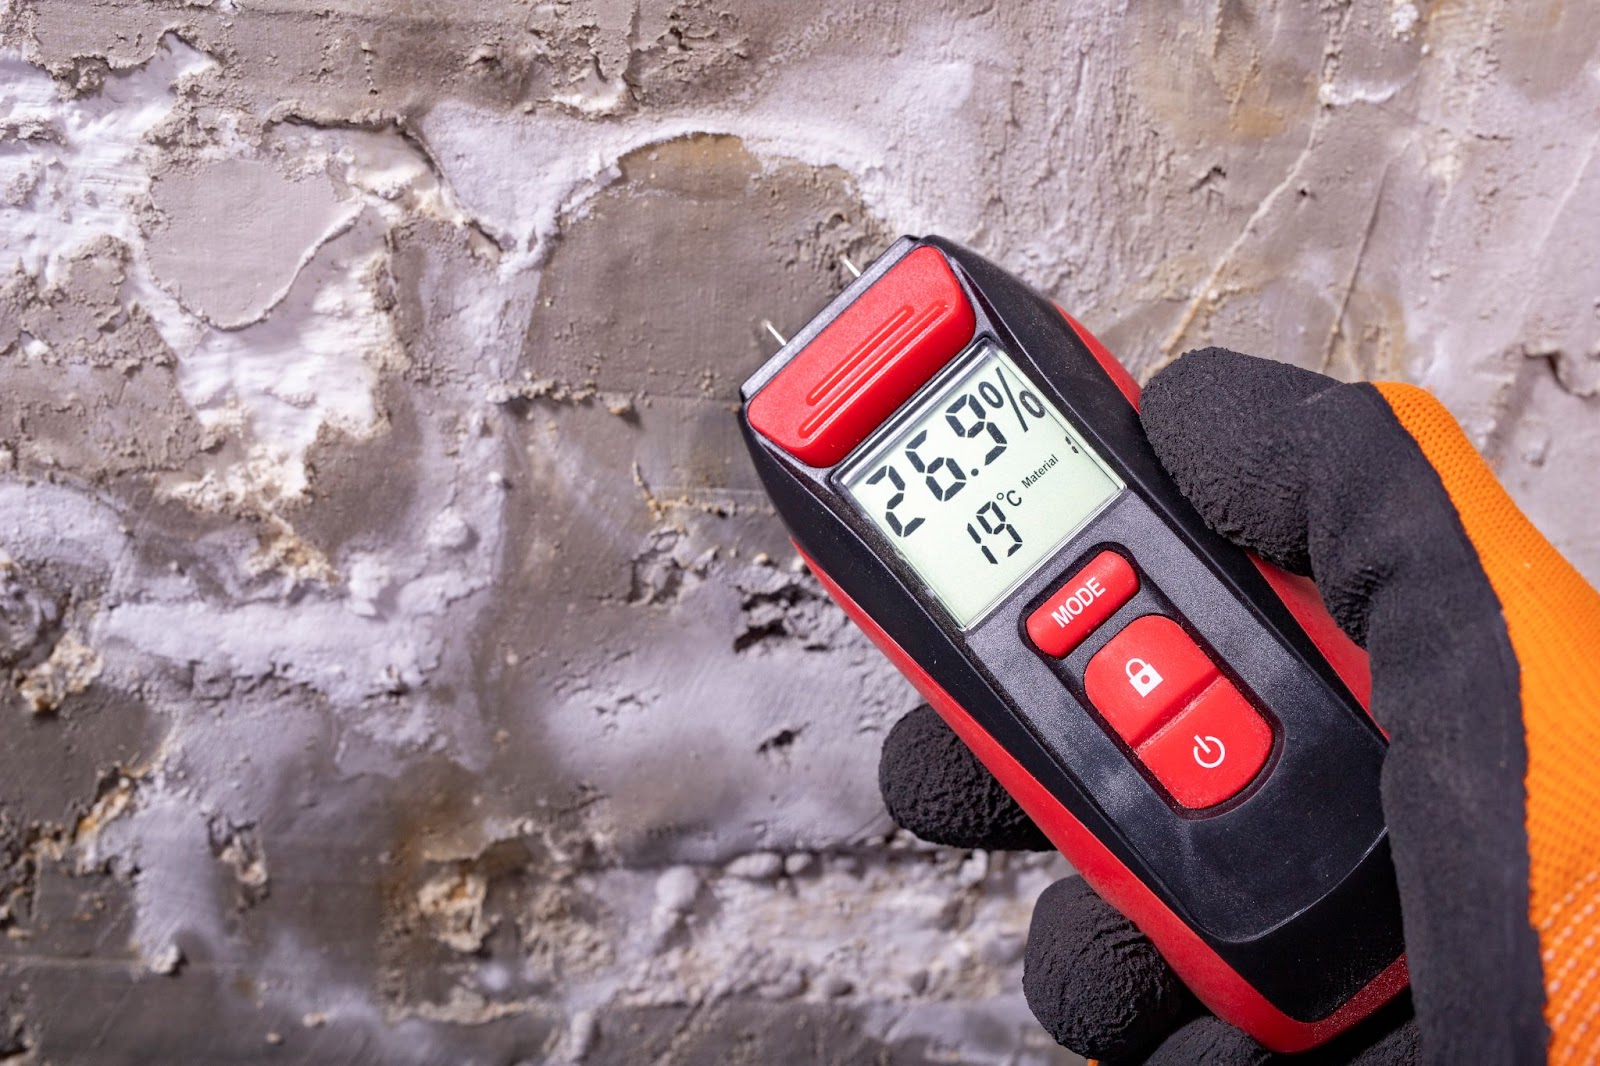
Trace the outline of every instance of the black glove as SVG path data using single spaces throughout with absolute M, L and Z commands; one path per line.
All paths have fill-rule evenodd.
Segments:
M 1600 717 L 1600 674 L 1591 655 L 1554 710 L 1537 706 L 1536 688 L 1565 632 L 1593 640 L 1600 599 L 1516 511 L 1437 402 L 1411 387 L 1345 384 L 1290 366 L 1212 349 L 1190 353 L 1157 375 L 1144 392 L 1142 416 L 1150 442 L 1180 488 L 1214 528 L 1280 566 L 1313 577 L 1337 622 L 1371 653 L 1374 715 L 1392 736 L 1381 781 L 1405 924 L 1413 991 L 1331 1044 L 1302 1056 L 1275 1056 L 1204 1010 L 1142 935 L 1075 876 L 1054 884 L 1037 901 L 1025 958 L 1024 993 L 1039 1022 L 1065 1047 L 1109 1063 L 1538 1063 L 1547 1052 L 1545 975 L 1555 963 L 1591 976 L 1596 955 L 1573 945 L 1600 920 L 1568 915 L 1567 941 L 1541 940 L 1530 920 L 1547 924 L 1538 896 L 1530 897 L 1530 860 L 1594 913 L 1600 813 L 1588 805 L 1551 835 L 1533 833 L 1535 769 L 1552 764 L 1578 774 L 1598 752 L 1600 729 L 1567 728 L 1574 750 L 1530 766 L 1540 714 L 1588 724 Z M 883 749 L 879 780 L 889 812 L 899 824 L 926 840 L 965 848 L 1049 848 L 1042 834 L 930 708 L 922 706 L 893 727 Z M 1587 1045 L 1575 1011 L 1600 998 L 1600 981 L 1563 999 L 1553 983 L 1551 1063 Z

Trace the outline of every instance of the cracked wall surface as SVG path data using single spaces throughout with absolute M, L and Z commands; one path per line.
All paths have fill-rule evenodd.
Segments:
M 0 4 L 0 858 L 0 1062 L 740 1063 L 1073 1063 L 1031 1023 L 1018 987 L 1030 900 L 1065 869 L 1059 859 L 954 852 L 894 834 L 875 792 L 876 745 L 916 698 L 801 569 L 747 465 L 732 416 L 739 382 L 773 350 L 760 322 L 795 329 L 845 283 L 841 255 L 865 262 L 901 233 L 939 232 L 974 245 L 1053 295 L 1144 375 L 1188 348 L 1216 342 L 1349 377 L 1406 378 L 1433 388 L 1456 412 L 1524 506 L 1586 575 L 1600 579 L 1600 122 L 1600 16 L 1562 0 L 1090 3 L 659 1 L 10 0 Z

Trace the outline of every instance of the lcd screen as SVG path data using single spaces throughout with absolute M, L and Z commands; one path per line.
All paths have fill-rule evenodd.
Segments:
M 989 610 L 1121 491 L 1123 484 L 1049 403 L 1042 399 L 1009 357 L 991 343 L 977 345 L 965 368 L 919 401 L 910 415 L 869 443 L 840 470 L 839 485 L 920 577 L 960 627 L 968 627 Z

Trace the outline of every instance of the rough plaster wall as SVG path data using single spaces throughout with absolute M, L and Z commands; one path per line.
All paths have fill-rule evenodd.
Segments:
M 1600 18 L 1573 2 L 1076 3 L 412 2 L 10 0 L 0 8 L 0 869 L 0 1056 L 4 1061 L 760 1062 L 1067 1063 L 1030 1022 L 1016 988 L 1028 905 L 1060 860 L 952 853 L 889 834 L 873 782 L 878 740 L 915 698 L 799 569 L 742 456 L 731 413 L 739 380 L 771 351 L 759 321 L 794 329 L 843 283 L 839 255 L 867 260 L 900 232 L 938 231 L 975 244 L 1060 299 L 1140 371 L 1212 341 L 1341 374 L 1404 377 L 1432 386 L 1462 418 L 1527 508 L 1586 574 L 1600 578 L 1600 166 Z

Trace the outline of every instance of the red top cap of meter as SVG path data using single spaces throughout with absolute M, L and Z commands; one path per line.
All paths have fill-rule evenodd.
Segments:
M 801 461 L 817 468 L 835 465 L 970 342 L 977 325 L 974 312 L 943 255 L 929 246 L 911 251 L 854 300 L 778 373 L 749 403 L 748 420 L 755 429 Z

